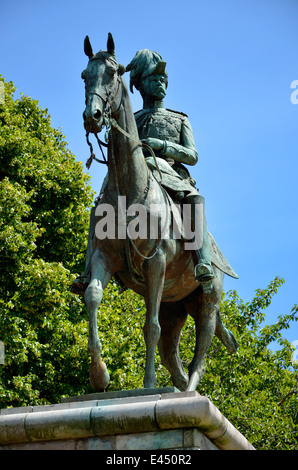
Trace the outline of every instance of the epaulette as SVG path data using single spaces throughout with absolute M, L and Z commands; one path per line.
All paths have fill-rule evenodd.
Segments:
M 138 111 L 134 112 L 134 114 L 135 116 L 143 114 L 150 113 L 152 112 L 151 108 L 145 108 L 147 109 L 142 109 Z M 179 114 L 180 115 L 188 118 L 188 115 L 182 112 L 173 110 L 168 108 L 166 108 L 166 110 L 175 114 Z
M 168 111 L 181 115 L 188 118 L 188 115 L 182 112 L 173 110 L 166 108 L 167 110 Z
M 146 109 L 141 109 L 141 110 L 134 112 L 135 117 L 137 115 L 138 115 L 148 112 L 148 110 Z

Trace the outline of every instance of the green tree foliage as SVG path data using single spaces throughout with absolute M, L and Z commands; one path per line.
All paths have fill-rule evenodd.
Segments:
M 12 220 L 14 233 L 20 233 L 19 218 L 15 220 L 11 211 L 18 211 L 16 196 L 21 195 L 21 202 L 28 203 L 24 213 L 18 214 L 23 223 L 27 222 L 26 231 L 28 235 L 24 242 L 30 252 L 35 248 L 34 256 L 51 262 L 59 261 L 67 268 L 78 268 L 81 264 L 85 254 L 76 248 L 85 246 L 88 215 L 88 208 L 92 201 L 92 194 L 89 184 L 89 177 L 83 173 L 82 164 L 75 161 L 75 157 L 68 149 L 61 131 L 52 128 L 50 116 L 47 111 L 40 108 L 37 101 L 22 95 L 20 99 L 14 100 L 13 95 L 15 89 L 12 83 L 5 83 L 5 102 L 0 108 L 0 178 L 9 206 L 5 210 L 3 222 L 6 226 L 10 216 Z M 10 243 L 9 239 L 1 256 L 5 256 L 6 251 Z M 31 244 L 38 235 L 35 247 Z M 16 249 L 13 242 L 11 249 Z M 5 230 L 10 230 L 9 224 Z
M 265 310 L 270 304 L 275 293 L 284 281 L 279 278 L 275 278 L 266 289 L 256 291 L 256 295 L 251 302 L 245 303 L 241 300 L 235 291 L 229 292 L 224 296 L 221 305 L 221 315 L 226 326 L 233 331 L 241 346 L 235 354 L 231 356 L 218 339 L 214 338 L 206 360 L 206 373 L 198 389 L 200 394 L 208 396 L 219 409 L 250 442 L 258 449 L 297 449 L 298 399 L 297 374 L 298 366 L 292 361 L 293 355 L 293 349 L 290 343 L 282 337 L 282 331 L 290 326 L 292 322 L 298 319 L 298 305 L 295 305 L 289 314 L 281 314 L 275 324 L 264 326 Z M 192 355 L 189 348 L 194 331 L 194 327 L 190 324 L 184 343 L 184 357 L 187 363 Z M 276 341 L 280 346 L 280 350 L 274 352 L 268 348 L 272 341 Z
M 89 384 L 88 323 L 86 308 L 79 298 L 70 293 L 69 287 L 77 272 L 81 272 L 87 238 L 88 212 L 92 199 L 89 183 L 81 168 L 67 148 L 60 131 L 52 129 L 48 112 L 40 109 L 37 102 L 23 96 L 18 100 L 13 99 L 14 86 L 6 82 L 6 103 L 0 106 L 0 264 L 0 339 L 5 343 L 5 364 L 0 366 L 0 407 L 29 405 L 60 402 L 63 396 L 84 394 L 92 391 Z M 200 394 L 208 396 L 221 411 L 257 449 L 296 449 L 297 438 L 297 365 L 292 362 L 293 350 L 289 342 L 282 337 L 282 333 L 297 317 L 298 305 L 288 314 L 282 313 L 275 324 L 264 326 L 265 312 L 284 280 L 276 278 L 264 290 L 257 290 L 252 302 L 244 303 L 235 292 L 228 292 L 223 298 L 221 305 L 222 317 L 227 328 L 232 330 L 240 344 L 239 350 L 232 357 L 215 337 L 206 359 L 206 373 L 198 389 Z M 145 360 L 145 348 L 142 328 L 145 320 L 144 300 L 129 289 L 120 295 L 117 283 L 113 280 L 106 288 L 98 317 L 99 334 L 103 344 L 103 358 L 107 365 L 111 376 L 110 390 L 142 388 Z M 180 353 L 186 369 L 193 356 L 195 333 L 193 321 L 188 319 L 180 343 Z M 159 386 L 172 385 L 169 374 L 161 364 L 157 353 L 156 363 Z M 273 340 L 280 344 L 279 351 L 273 352 L 268 347 Z
M 0 367 L 0 407 L 22 405 L 30 402 L 43 403 L 58 399 L 62 393 L 76 393 L 85 383 L 88 372 L 86 347 L 80 344 L 86 335 L 86 312 L 81 302 L 68 291 L 76 272 L 81 272 L 84 266 L 90 207 L 93 197 L 88 178 L 83 171 L 82 164 L 77 162 L 68 148 L 61 131 L 53 129 L 48 111 L 40 108 L 37 101 L 23 95 L 18 99 L 14 99 L 15 87 L 0 77 L 5 87 L 5 103 L 0 105 L 0 320 L 0 339 L 5 345 L 5 365 Z M 86 370 L 82 371 L 80 365 L 84 355 Z

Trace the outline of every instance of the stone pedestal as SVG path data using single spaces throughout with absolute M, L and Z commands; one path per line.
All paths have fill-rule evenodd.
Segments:
M 107 450 L 111 451 L 132 450 L 172 450 L 176 451 L 203 450 L 254 450 L 252 446 L 219 411 L 207 397 L 201 396 L 196 392 L 180 392 L 173 388 L 164 388 L 160 389 L 142 389 L 118 392 L 98 393 L 64 399 L 61 404 L 4 409 L 0 410 L 0 450 L 8 449 L 15 450 L 54 450 L 58 449 L 73 450 Z

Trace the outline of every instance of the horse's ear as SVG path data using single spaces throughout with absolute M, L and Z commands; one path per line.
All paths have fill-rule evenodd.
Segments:
M 111 33 L 108 33 L 107 48 L 107 52 L 111 54 L 114 54 L 115 52 L 115 46 L 113 37 Z
M 84 51 L 87 56 L 88 56 L 90 60 L 94 55 L 90 41 L 88 34 L 85 38 L 84 43 Z

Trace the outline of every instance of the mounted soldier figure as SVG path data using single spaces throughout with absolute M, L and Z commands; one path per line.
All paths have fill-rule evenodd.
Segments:
M 196 221 L 196 205 L 204 204 L 204 199 L 195 188 L 195 183 L 183 163 L 189 165 L 195 165 L 199 159 L 194 140 L 192 128 L 186 114 L 164 108 L 164 99 L 168 82 L 168 75 L 166 69 L 166 64 L 158 53 L 143 48 L 137 52 L 134 58 L 126 68 L 126 71 L 130 71 L 130 89 L 133 93 L 133 86 L 139 91 L 143 99 L 143 109 L 135 114 L 136 122 L 140 139 L 145 141 L 155 152 L 159 168 L 162 173 L 162 186 L 172 195 L 174 200 L 191 206 L 192 232 L 195 225 L 203 224 L 203 235 L 202 246 L 197 246 L 196 255 L 195 278 L 204 285 L 204 291 L 212 291 L 212 281 L 214 275 L 211 263 L 211 257 L 205 213 L 205 208 L 203 220 Z M 150 169 L 156 170 L 155 162 L 152 157 L 147 157 L 146 161 Z M 148 155 L 145 149 L 144 154 Z

